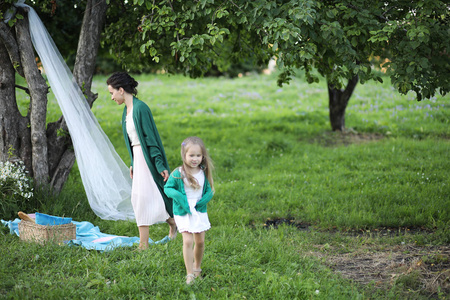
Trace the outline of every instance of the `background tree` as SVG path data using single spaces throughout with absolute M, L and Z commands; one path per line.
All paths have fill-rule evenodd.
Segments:
M 304 70 L 309 83 L 320 81 L 315 71 L 326 78 L 329 94 L 330 123 L 333 130 L 343 130 L 345 126 L 345 110 L 356 84 L 374 79 L 382 82 L 382 78 L 373 70 L 372 57 L 377 56 L 389 62 L 383 65 L 387 70 L 393 85 L 402 95 L 414 90 L 418 100 L 435 96 L 437 92 L 443 95 L 449 91 L 450 58 L 448 52 L 450 38 L 448 28 L 450 16 L 449 4 L 436 0 L 402 1 L 369 1 L 365 0 L 321 1 L 312 0 L 296 1 L 267 0 L 244 1 L 182 0 L 151 1 L 135 0 L 122 6 L 130 18 L 120 18 L 107 27 L 105 43 L 112 46 L 121 62 L 129 68 L 157 63 L 168 72 L 182 72 L 193 77 L 202 76 L 214 66 L 225 70 L 232 63 L 251 57 L 258 64 L 266 63 L 271 57 L 276 57 L 280 72 L 278 84 L 288 83 L 298 68 Z
M 44 185 L 49 184 L 57 193 L 61 190 L 75 161 L 75 156 L 71 146 L 70 136 L 59 133 L 68 131 L 63 116 L 56 122 L 46 124 L 47 93 L 49 89 L 37 66 L 28 26 L 27 13 L 26 9 L 19 9 L 7 25 L 3 21 L 5 12 L 12 7 L 12 0 L 8 0 L 0 3 L 0 40 L 0 84 L 2 91 L 0 95 L 0 161 L 19 159 L 23 161 L 38 185 Z M 67 1 L 60 4 L 69 5 L 69 10 L 61 10 L 69 24 L 70 17 L 65 13 L 72 8 L 72 13 L 77 11 L 74 5 L 86 3 L 83 9 L 84 13 L 74 68 L 74 77 L 84 92 L 90 105 L 94 102 L 97 96 L 91 92 L 92 77 L 94 73 L 96 58 L 107 6 L 105 0 L 90 0 L 86 1 Z M 15 91 L 17 87 L 15 83 L 15 72 L 26 79 L 28 87 L 22 87 L 30 96 L 30 106 L 26 115 L 22 116 L 17 105 Z M 58 14 L 58 8 L 55 1 L 40 3 L 40 8 Z

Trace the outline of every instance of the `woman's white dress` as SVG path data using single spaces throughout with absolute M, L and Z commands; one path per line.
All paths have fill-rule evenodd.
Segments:
M 198 233 L 205 231 L 211 228 L 211 227 L 207 213 L 198 212 L 195 208 L 198 201 L 202 198 L 202 194 L 203 188 L 205 181 L 205 176 L 203 170 L 193 175 L 198 182 L 201 188 L 197 189 L 192 188 L 185 178 L 184 181 L 184 186 L 191 214 L 187 214 L 183 216 L 173 215 L 179 232 L 183 232 Z
M 133 174 L 131 200 L 136 220 L 137 226 L 148 226 L 153 224 L 165 222 L 170 217 L 166 210 L 163 198 L 154 180 L 145 160 L 137 134 L 132 116 L 133 114 L 132 110 L 126 115 L 126 127 L 133 149 Z

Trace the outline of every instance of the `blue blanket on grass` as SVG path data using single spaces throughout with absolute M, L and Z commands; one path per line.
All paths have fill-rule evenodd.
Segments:
M 112 250 L 118 247 L 130 247 L 139 242 L 139 237 L 130 237 L 107 234 L 100 232 L 99 228 L 91 223 L 86 221 L 80 222 L 72 221 L 76 226 L 76 239 L 69 241 L 67 245 L 74 246 L 80 246 L 90 250 L 94 250 L 105 251 Z M 13 221 L 7 221 L 1 220 L 2 224 L 10 229 L 10 233 L 19 236 L 18 223 L 22 220 L 16 219 Z M 171 239 L 167 236 L 158 241 L 149 240 L 149 244 L 163 244 L 168 242 Z

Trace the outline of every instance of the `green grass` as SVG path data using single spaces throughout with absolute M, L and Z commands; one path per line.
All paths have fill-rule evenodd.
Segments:
M 448 97 L 418 103 L 409 95 L 402 98 L 386 84 L 358 86 L 347 110 L 347 126 L 362 134 L 376 133 L 382 136 L 382 140 L 349 145 L 323 146 L 320 141 L 328 139 L 339 140 L 338 134 L 330 134 L 326 93 L 324 85 L 308 85 L 299 79 L 282 88 L 276 87 L 274 77 L 254 76 L 231 80 L 210 78 L 194 80 L 176 76 L 138 76 L 140 96 L 151 106 L 172 167 L 179 165 L 179 144 L 187 135 L 198 135 L 204 139 L 217 165 L 217 194 L 211 206 L 212 213 L 217 212 L 217 219 L 226 223 L 244 219 L 244 223 L 256 218 L 262 220 L 267 216 L 292 214 L 297 217 L 326 226 L 331 225 L 357 227 L 388 225 L 393 226 L 435 226 L 432 220 L 448 222 L 448 197 L 450 189 L 448 185 L 449 115 Z M 117 108 L 104 90 L 104 77 L 93 86 L 100 92 L 94 111 L 121 155 L 128 162 L 123 143 L 119 122 L 122 108 Z M 235 214 L 236 210 L 242 210 L 242 214 Z
M 352 253 L 377 244 L 387 248 L 402 245 L 428 246 L 448 245 L 450 241 L 450 188 L 448 179 L 450 174 L 450 117 L 449 96 L 418 102 L 411 95 L 400 96 L 387 83 L 358 85 L 347 109 L 345 126 L 351 130 L 344 134 L 330 132 L 326 83 L 308 85 L 301 77 L 281 88 L 277 86 L 275 76 L 250 76 L 237 79 L 216 78 L 192 79 L 179 76 L 137 75 L 139 97 L 151 106 L 172 169 L 180 164 L 179 143 L 190 134 L 200 136 L 205 142 L 216 165 L 216 193 L 207 210 L 213 227 L 207 234 L 204 263 L 205 279 L 191 287 L 185 287 L 181 237 L 169 244 L 155 246 L 142 254 L 127 248 L 104 253 L 75 248 L 26 244 L 5 232 L 0 235 L 0 297 L 15 299 L 24 298 L 76 298 L 133 299 L 137 298 L 184 299 L 230 298 L 235 299 L 396 299 L 403 298 L 424 299 L 431 295 L 421 292 L 414 274 L 408 274 L 382 290 L 370 285 L 363 286 L 343 278 L 312 252 Z M 99 220 L 90 210 L 77 169 L 74 168 L 63 192 L 57 197 L 43 193 L 39 195 L 40 211 L 49 214 L 72 216 L 76 220 L 88 220 L 99 226 L 103 232 L 120 235 L 137 236 L 138 230 L 133 222 Z M 106 77 L 97 76 L 92 89 L 100 95 L 92 110 L 121 157 L 128 165 L 129 159 L 123 140 L 120 122 L 123 107 L 119 107 L 111 100 L 105 84 Z M 311 224 L 309 232 L 283 226 L 276 230 L 263 229 L 266 218 L 289 218 Z M 402 232 L 407 229 L 424 228 L 427 232 L 386 237 L 375 234 L 364 237 L 349 236 L 344 232 L 362 230 L 372 232 L 385 227 Z M 157 241 L 168 233 L 168 225 L 156 225 L 150 227 L 150 236 Z M 61 115 L 55 100 L 50 94 L 48 120 L 55 121 Z M 19 101 L 24 106 L 28 100 L 23 96 Z

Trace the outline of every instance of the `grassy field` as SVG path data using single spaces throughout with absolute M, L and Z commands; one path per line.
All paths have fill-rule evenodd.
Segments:
M 137 77 L 139 97 L 151 106 L 172 169 L 180 164 L 179 145 L 186 136 L 197 135 L 204 140 L 216 165 L 216 193 L 207 210 L 213 227 L 206 235 L 206 247 L 203 267 L 205 279 L 191 287 L 185 286 L 181 236 L 166 245 L 158 245 L 141 254 L 128 248 L 103 253 L 71 247 L 41 246 L 23 243 L 4 230 L 0 236 L 0 297 L 13 299 L 34 298 L 133 299 L 146 298 L 169 299 L 398 299 L 449 298 L 450 188 L 448 179 L 450 174 L 450 96 L 417 102 L 412 95 L 401 96 L 387 83 L 358 85 L 346 111 L 346 133 L 330 132 L 326 83 L 309 85 L 300 77 L 284 87 L 276 86 L 276 76 L 251 75 L 236 79 L 217 78 L 191 79 L 179 76 L 143 75 Z M 77 169 L 75 167 L 60 197 L 37 195 L 41 213 L 70 216 L 79 221 L 91 221 L 104 232 L 119 235 L 138 236 L 137 228 L 133 222 L 100 220 L 89 208 Z M 120 122 L 123 108 L 111 101 L 105 83 L 106 77 L 97 76 L 92 89 L 100 94 L 92 110 L 122 158 L 128 165 L 129 159 L 123 140 Z M 150 236 L 157 241 L 168 233 L 168 225 L 155 225 L 150 228 Z M 50 98 L 48 121 L 59 119 L 60 113 L 55 100 Z M 27 100 L 23 96 L 20 100 L 24 108 Z

